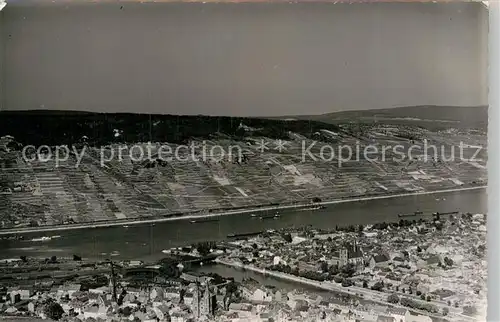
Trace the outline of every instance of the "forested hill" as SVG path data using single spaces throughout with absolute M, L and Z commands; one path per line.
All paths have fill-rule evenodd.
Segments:
M 96 146 L 105 145 L 116 142 L 144 142 L 148 141 L 157 142 L 186 143 L 189 138 L 210 138 L 216 135 L 224 135 L 241 137 L 250 132 L 256 135 L 277 139 L 289 138 L 289 131 L 309 137 L 318 130 L 325 129 L 333 131 L 340 131 L 337 125 L 324 123 L 319 121 L 301 120 L 276 120 L 260 118 L 219 117 L 207 116 L 188 116 L 166 115 L 133 114 L 123 113 L 116 114 L 70 111 L 38 111 L 0 111 L 0 136 L 11 135 L 21 144 L 48 145 L 74 144 L 80 142 L 83 137 L 88 137 L 87 142 Z

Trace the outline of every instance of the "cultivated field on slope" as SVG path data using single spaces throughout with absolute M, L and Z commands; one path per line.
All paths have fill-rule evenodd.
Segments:
M 80 114 L 48 117 L 42 113 L 31 120 L 36 137 L 24 136 L 19 129 L 12 135 L 19 144 L 5 136 L 0 145 L 0 227 L 5 228 L 99 221 L 166 216 L 187 212 L 216 210 L 310 201 L 316 198 L 330 200 L 482 185 L 486 183 L 486 150 L 482 149 L 475 162 L 459 160 L 457 151 L 456 160 L 433 159 L 432 150 L 425 161 L 424 138 L 431 144 L 444 147 L 446 154 L 462 142 L 474 146 L 486 146 L 486 136 L 474 132 L 453 130 L 436 132 L 414 127 L 379 123 L 362 125 L 352 124 L 331 125 L 319 122 L 197 117 L 150 116 L 133 115 Z M 177 158 L 164 163 L 152 162 L 133 162 L 138 155 L 124 155 L 122 160 L 114 159 L 102 167 L 100 163 L 101 145 L 109 145 L 106 153 L 117 152 L 124 143 L 146 145 L 147 137 L 153 137 L 153 155 L 160 146 L 167 145 L 174 150 L 181 144 L 205 144 L 207 152 L 215 145 L 226 151 L 239 147 L 245 157 L 241 161 L 214 153 L 204 158 L 199 151 L 194 154 L 184 148 Z M 21 157 L 20 148 L 26 144 L 47 144 L 67 143 L 73 141 L 78 149 L 87 149 L 82 162 L 77 168 L 77 159 L 73 157 L 57 166 L 54 161 L 44 162 L 28 162 Z M 322 147 L 351 146 L 354 152 L 357 145 L 363 150 L 366 145 L 376 146 L 379 152 L 338 163 L 338 154 L 331 158 L 326 148 L 321 159 Z M 419 146 L 421 152 L 413 155 L 413 159 L 393 160 L 390 150 L 382 156 L 382 147 L 400 145 L 408 150 L 411 145 Z M 477 149 L 465 149 L 464 159 L 470 158 Z M 43 122 L 57 124 L 55 129 L 49 129 L 40 126 Z M 313 144 L 310 153 L 319 158 L 313 159 L 303 151 Z M 278 139 L 284 140 L 284 147 L 279 149 Z M 83 135 L 88 136 L 87 144 L 81 140 Z M 262 142 L 266 142 L 266 149 L 262 149 Z

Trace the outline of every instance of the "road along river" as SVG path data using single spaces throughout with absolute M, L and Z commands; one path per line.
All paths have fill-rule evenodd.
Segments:
M 257 217 L 251 217 L 251 212 L 217 217 L 218 221 L 191 223 L 190 219 L 141 224 L 137 225 L 94 228 L 86 228 L 48 232 L 23 233 L 24 240 L 0 240 L 0 258 L 18 258 L 22 255 L 41 257 L 79 255 L 86 258 L 107 258 L 112 254 L 118 259 L 158 259 L 165 256 L 160 252 L 164 249 L 210 240 L 223 240 L 230 234 L 246 233 L 278 228 L 311 226 L 326 229 L 346 225 L 370 224 L 383 221 L 388 222 L 399 220 L 398 214 L 420 211 L 427 215 L 437 212 L 448 212 L 455 211 L 477 213 L 487 213 L 487 193 L 485 188 L 468 190 L 373 199 L 328 204 L 325 209 L 306 211 L 299 211 L 292 209 L 281 209 L 279 218 L 262 220 Z M 41 237 L 50 237 L 55 235 L 59 238 L 41 240 Z M 269 213 L 274 214 L 275 210 Z

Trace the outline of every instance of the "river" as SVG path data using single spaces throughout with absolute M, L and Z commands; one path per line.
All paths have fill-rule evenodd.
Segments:
M 279 219 L 261 220 L 246 214 L 222 216 L 218 222 L 195 223 L 185 220 L 124 227 L 89 228 L 63 231 L 24 234 L 25 240 L 0 240 L 0 258 L 18 258 L 22 255 L 30 257 L 70 256 L 76 254 L 85 258 L 103 259 L 109 257 L 113 251 L 116 259 L 134 259 L 153 260 L 163 257 L 162 249 L 180 246 L 202 241 L 225 239 L 228 234 L 251 232 L 288 227 L 300 227 L 308 225 L 319 228 L 336 228 L 334 226 L 366 224 L 381 222 L 399 221 L 398 214 L 420 211 L 424 213 L 458 211 L 462 212 L 487 213 L 487 194 L 486 189 L 473 190 L 450 192 L 439 194 L 410 196 L 386 199 L 381 199 L 333 204 L 321 210 L 299 212 L 292 210 L 281 211 Z M 60 236 L 47 241 L 30 241 L 38 236 Z
M 320 289 L 310 286 L 280 279 L 270 276 L 266 276 L 247 270 L 243 270 L 222 265 L 217 265 L 213 264 L 195 268 L 195 271 L 207 273 L 215 273 L 225 277 L 231 277 L 240 282 L 244 279 L 250 278 L 256 280 L 260 284 L 268 286 L 272 286 L 278 289 L 288 291 L 299 290 L 312 292 L 325 297 L 332 297 L 332 292 Z

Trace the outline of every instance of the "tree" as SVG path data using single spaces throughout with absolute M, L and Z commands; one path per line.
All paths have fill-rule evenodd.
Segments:
M 363 281 L 363 288 L 368 288 L 368 284 L 367 281 Z
M 28 262 L 27 261 L 27 257 L 23 255 L 24 256 L 20 256 L 21 261 L 24 263 Z
M 348 279 L 343 279 L 341 284 L 343 288 L 344 287 L 349 287 L 353 285 L 352 281 Z
M 453 266 L 454 263 L 453 260 L 447 257 L 444 258 L 444 262 L 447 266 L 451 266 L 449 267 Z
M 429 294 L 426 298 L 427 302 L 430 302 L 431 301 L 431 297 Z
M 356 271 L 355 265 L 351 263 L 349 263 L 342 267 L 342 273 L 346 275 L 348 277 L 352 277 Z
M 252 246 L 253 249 L 257 249 L 258 247 L 259 246 L 255 243 L 253 243 Z
M 232 294 L 236 293 L 237 289 L 237 285 L 234 281 L 230 281 L 226 286 L 226 292 Z
M 392 294 L 388 296 L 387 301 L 388 302 L 394 304 L 398 304 L 400 300 L 400 299 L 396 294 Z
M 57 261 L 57 257 L 55 256 L 51 256 L 50 261 L 50 263 L 56 263 Z
M 206 242 L 202 242 L 202 243 L 197 244 L 196 248 L 198 252 L 201 256 L 206 256 L 210 253 L 211 249 L 211 247 L 210 243 Z
M 234 135 L 241 138 L 245 136 L 246 132 L 244 128 L 243 127 L 239 127 L 235 130 Z
M 417 252 L 420 253 L 422 252 L 422 250 L 420 246 L 417 246 Z
M 127 307 L 122 308 L 120 313 L 124 316 L 127 317 L 131 315 L 132 313 L 132 309 L 130 307 L 126 306 Z
M 47 317 L 51 319 L 56 321 L 62 318 L 62 316 L 64 313 L 64 311 L 60 304 L 57 303 L 57 302 L 51 301 L 44 307 L 44 312 Z
M 329 272 L 331 275 L 335 275 L 339 274 L 340 270 L 339 272 L 339 268 L 337 264 L 336 265 L 332 265 L 329 269 Z
M 172 258 L 165 258 L 160 261 L 160 266 L 161 264 L 159 271 L 162 276 L 169 277 L 175 277 L 179 274 L 179 269 L 177 268 L 178 262 Z
M 447 316 L 449 312 L 449 309 L 447 307 L 443 307 L 442 311 L 442 315 L 445 316 Z
M 421 294 L 420 298 L 423 300 L 427 299 L 426 298 L 425 294 Z
M 333 277 L 334 282 L 336 283 L 340 283 L 344 280 L 339 276 L 337 275 Z
M 417 296 L 421 296 L 422 294 L 422 292 L 417 290 L 416 294 Z
M 411 287 L 409 287 L 408 292 L 409 294 L 413 294 L 413 291 Z
M 378 281 L 380 282 L 376 282 L 371 288 L 372 290 L 381 291 L 383 290 L 384 284 L 382 281 Z
M 320 264 L 321 271 L 325 273 L 328 272 L 328 263 L 326 261 L 322 261 Z

